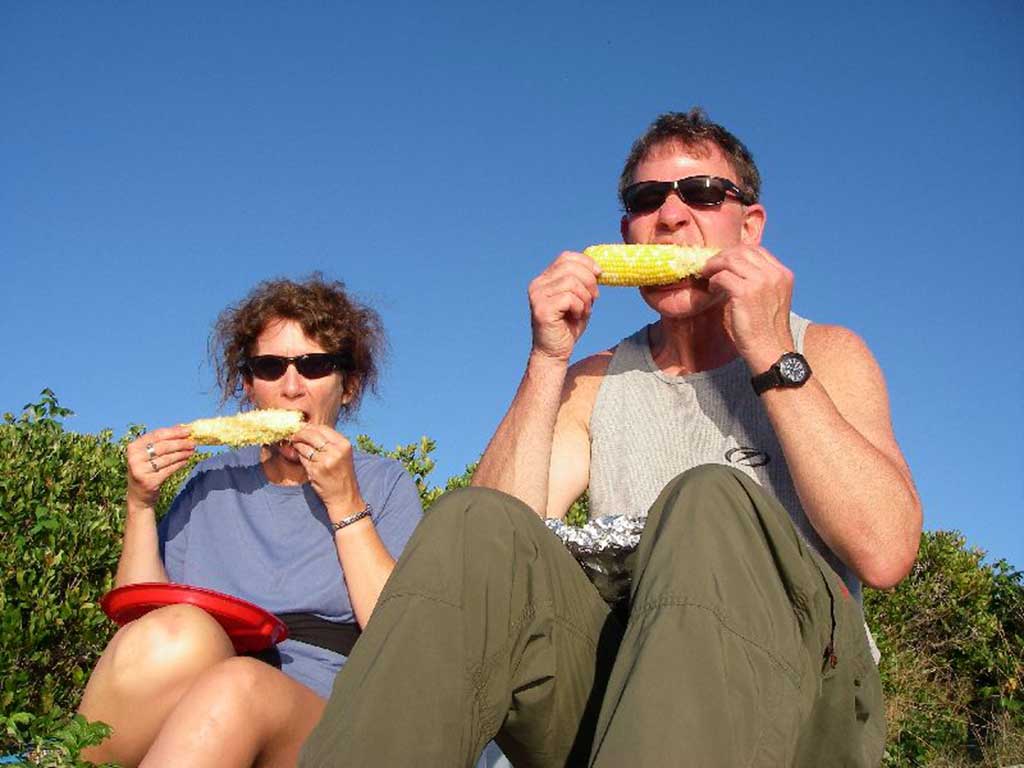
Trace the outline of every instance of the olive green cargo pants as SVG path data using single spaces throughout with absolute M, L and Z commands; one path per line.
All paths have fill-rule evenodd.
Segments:
M 470 488 L 445 495 L 426 516 L 401 557 L 365 631 L 337 679 L 324 716 L 302 751 L 301 766 L 471 766 L 492 736 L 515 766 L 876 766 L 881 760 L 884 726 L 880 684 L 865 638 L 861 611 L 832 570 L 801 540 L 784 510 L 754 482 L 739 472 L 718 466 L 693 469 L 670 482 L 652 508 L 636 555 L 628 622 L 623 628 L 562 544 L 524 504 L 499 492 Z

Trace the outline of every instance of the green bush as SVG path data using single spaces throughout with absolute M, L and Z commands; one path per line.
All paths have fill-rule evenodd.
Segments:
M 983 551 L 967 547 L 963 536 L 956 532 L 925 533 L 912 573 L 896 588 L 886 592 L 866 591 L 865 610 L 882 654 L 880 670 L 887 699 L 888 728 L 887 766 L 957 765 L 970 758 L 994 766 L 1024 761 L 1024 705 L 1020 694 L 1024 675 L 1024 588 L 1021 574 L 1004 561 L 986 565 Z
M 69 413 L 47 389 L 38 402 L 26 406 L 18 417 L 5 413 L 0 431 L 0 754 L 48 739 L 37 765 L 77 765 L 78 749 L 100 738 L 102 726 L 71 719 L 87 675 L 115 629 L 98 607 L 99 597 L 110 588 L 120 549 L 123 516 L 125 446 L 143 430 L 136 425 L 117 440 L 109 430 L 91 436 L 65 431 L 62 421 Z M 1024 587 L 1021 574 L 1004 562 L 986 564 L 980 551 L 968 548 L 960 533 L 925 533 L 914 572 L 894 591 L 866 591 L 865 610 L 883 655 L 881 669 L 890 722 L 886 766 L 1007 765 L 1024 762 L 1024 714 L 1021 697 L 1024 656 Z M 364 435 L 357 438 L 361 449 L 399 459 L 414 478 L 426 509 L 445 490 L 468 485 L 475 464 L 437 488 L 430 484 L 435 443 L 428 438 L 387 451 Z M 571 509 L 570 520 L 578 524 L 588 517 L 586 496 Z M 164 510 L 186 471 L 166 485 L 159 506 Z
M 5 413 L 0 429 L 0 621 L 0 734 L 8 746 L 53 730 L 75 706 L 77 695 L 98 655 L 110 637 L 112 626 L 97 605 L 98 598 L 110 587 L 119 552 L 125 486 L 123 460 L 124 440 L 114 442 L 108 430 L 96 435 L 80 435 L 65 431 L 60 420 L 71 412 L 60 407 L 52 392 L 45 390 L 39 403 L 27 405 L 19 418 Z

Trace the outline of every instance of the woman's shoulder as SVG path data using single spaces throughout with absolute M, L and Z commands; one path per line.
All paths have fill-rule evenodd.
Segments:
M 353 460 L 356 472 L 362 482 L 364 478 L 384 478 L 389 479 L 393 482 L 403 475 L 409 476 L 402 462 L 390 457 L 366 452 L 359 449 L 353 449 Z

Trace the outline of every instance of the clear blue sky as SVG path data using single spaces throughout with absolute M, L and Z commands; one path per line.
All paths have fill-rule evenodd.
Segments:
M 0 367 L 0 410 L 18 411 L 48 386 L 77 414 L 68 424 L 78 431 L 172 424 L 213 413 L 217 401 L 205 356 L 208 331 L 217 313 L 263 278 L 324 270 L 379 308 L 390 334 L 391 350 L 381 392 L 344 431 L 368 433 L 388 447 L 429 435 L 438 440 L 438 484 L 479 455 L 518 383 L 530 342 L 525 286 L 560 250 L 618 239 L 615 180 L 631 141 L 659 112 L 701 105 L 748 143 L 761 167 L 769 219 L 765 245 L 796 271 L 795 309 L 813 320 L 847 325 L 865 337 L 887 374 L 895 427 L 924 499 L 927 528 L 961 528 L 971 542 L 1024 568 L 1024 385 L 1020 190 L 1024 169 L 1024 8 L 1019 1 L 864 3 L 654 3 L 625 3 L 357 3 L 1 3 L 0 8 L 0 300 L 7 364 Z M 633 290 L 605 288 L 578 354 L 604 349 L 652 318 Z

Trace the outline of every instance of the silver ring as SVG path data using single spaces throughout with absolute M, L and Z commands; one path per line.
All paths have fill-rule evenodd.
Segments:
M 312 449 L 306 458 L 310 461 L 314 461 L 317 452 L 316 449 Z
M 316 448 L 315 449 L 316 452 L 322 452 L 325 448 L 329 444 L 325 441 L 322 445 Z
M 156 454 L 153 442 L 151 442 L 145 445 L 145 449 L 148 457 L 151 461 L 156 458 Z
M 150 461 L 151 466 L 154 473 L 159 472 L 159 468 L 154 459 L 151 458 Z

